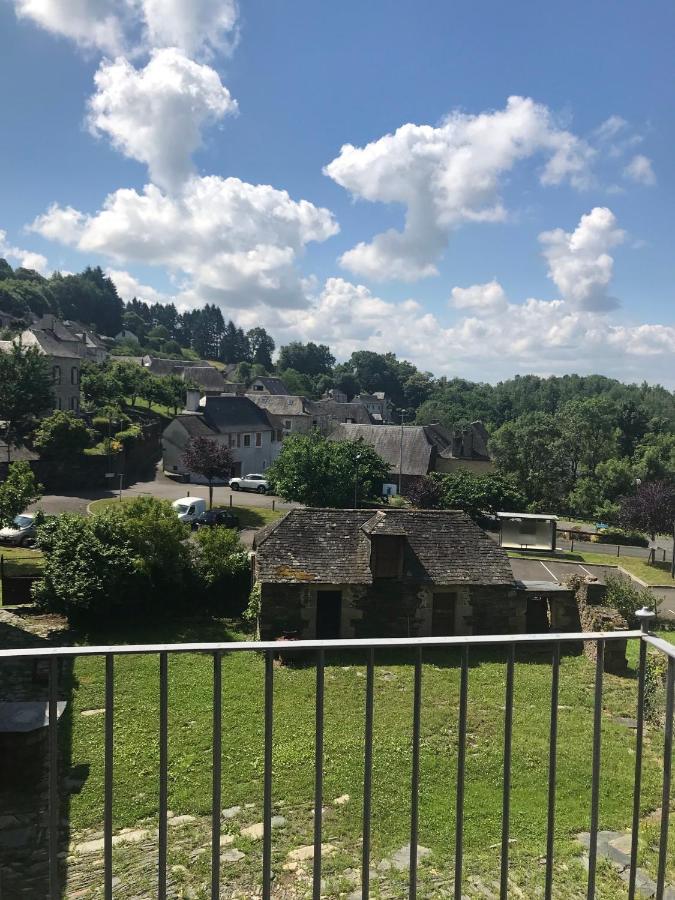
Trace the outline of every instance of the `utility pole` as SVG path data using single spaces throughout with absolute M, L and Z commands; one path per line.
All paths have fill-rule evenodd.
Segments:
M 403 452 L 403 437 L 404 419 L 405 413 L 402 409 L 401 414 L 400 439 L 399 466 L 398 491 L 399 496 L 402 492 L 402 474 Z

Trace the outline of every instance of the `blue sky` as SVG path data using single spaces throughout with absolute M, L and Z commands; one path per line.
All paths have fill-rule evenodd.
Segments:
M 675 382 L 672 256 L 674 145 L 672 37 L 675 25 L 673 4 L 599 3 L 403 2 L 399 0 L 329 3 L 234 0 L 82 0 L 75 11 L 68 0 L 0 0 L 0 76 L 5 87 L 0 157 L 0 249 L 13 262 L 74 271 L 94 262 L 111 271 L 121 293 L 193 305 L 209 300 L 247 327 L 263 323 L 282 343 L 291 339 L 327 341 L 342 358 L 354 349 L 392 350 L 433 372 L 491 381 L 520 372 L 600 371 L 630 380 Z

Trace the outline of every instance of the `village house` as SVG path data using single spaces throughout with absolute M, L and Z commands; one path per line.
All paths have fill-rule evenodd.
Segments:
M 487 453 L 486 440 L 481 442 L 480 437 L 485 430 L 482 423 L 476 423 L 469 429 L 450 431 L 439 425 L 369 425 L 349 423 L 342 423 L 333 428 L 328 439 L 339 440 L 362 441 L 370 446 L 389 464 L 392 484 L 399 485 L 403 494 L 420 478 L 432 472 L 450 472 L 464 469 L 478 473 L 492 470 L 492 463 Z
M 267 412 L 279 431 L 282 438 L 292 434 L 306 434 L 317 426 L 317 418 L 311 413 L 311 402 L 302 396 L 292 395 L 281 395 L 258 392 L 256 393 L 246 393 L 250 400 Z
M 254 545 L 254 577 L 261 590 L 260 631 L 263 641 L 287 635 L 310 639 L 425 636 L 520 632 L 525 630 L 527 596 L 517 589 L 506 553 L 461 511 L 294 509 L 258 533 Z
M 253 394 L 276 395 L 289 395 L 290 392 L 281 378 L 274 376 L 260 376 L 252 379 L 248 387 L 247 392 Z
M 188 444 L 192 438 L 202 436 L 213 439 L 229 448 L 235 458 L 231 476 L 263 472 L 277 456 L 280 449 L 276 427 L 266 412 L 246 397 L 233 395 L 207 396 L 200 399 L 199 391 L 188 391 L 187 408 L 164 429 L 162 440 L 164 470 L 167 474 L 179 475 L 196 482 L 200 482 L 200 476 L 188 470 L 182 459 Z

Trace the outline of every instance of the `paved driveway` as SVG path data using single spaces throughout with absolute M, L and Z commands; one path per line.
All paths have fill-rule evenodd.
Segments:
M 559 583 L 573 575 L 578 575 L 584 577 L 590 576 L 598 579 L 602 584 L 608 574 L 616 574 L 616 568 L 611 566 L 604 566 L 549 560 L 544 561 L 533 559 L 510 558 L 510 562 L 514 576 L 517 580 L 526 581 L 539 581 L 555 583 Z

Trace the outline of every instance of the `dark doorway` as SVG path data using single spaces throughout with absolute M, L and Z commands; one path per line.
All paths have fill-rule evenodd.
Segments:
M 440 592 L 433 594 L 432 619 L 432 636 L 453 636 L 455 633 L 455 620 L 456 602 L 457 596 L 455 592 Z
M 537 595 L 528 595 L 526 609 L 526 631 L 529 633 L 548 633 L 550 629 L 547 598 Z
M 342 596 L 340 591 L 318 591 L 317 595 L 316 616 L 316 639 L 336 639 L 340 637 Z

